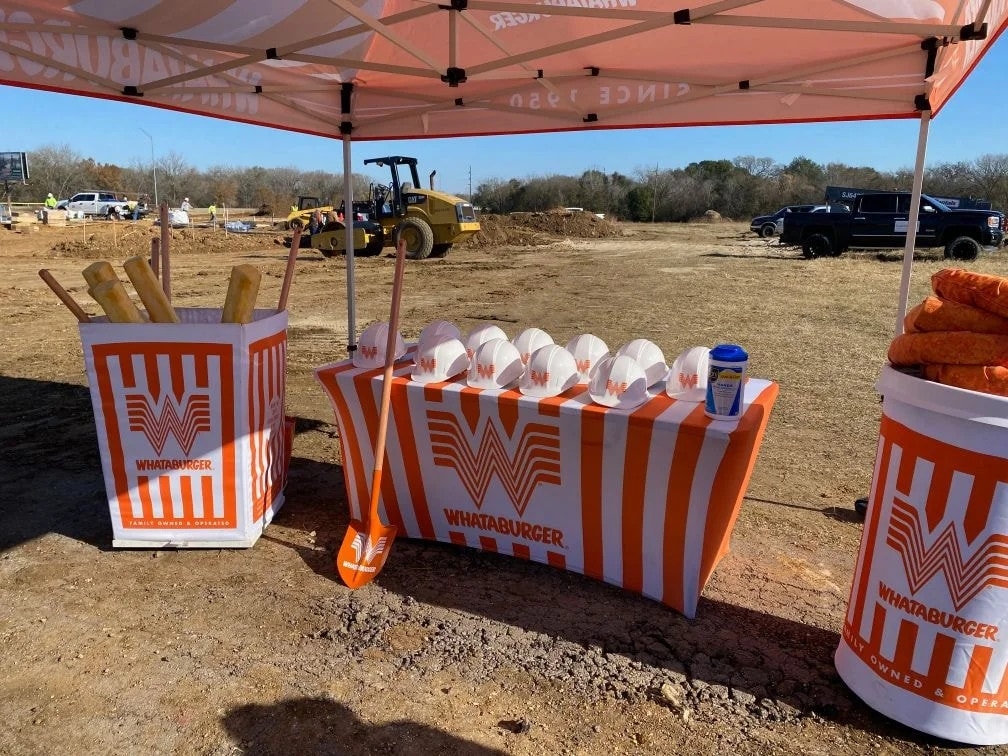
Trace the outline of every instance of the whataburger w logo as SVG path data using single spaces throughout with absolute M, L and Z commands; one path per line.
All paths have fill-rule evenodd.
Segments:
M 478 508 L 482 507 L 493 477 L 497 477 L 519 516 L 523 515 L 538 484 L 561 485 L 561 479 L 559 430 L 554 426 L 538 423 L 529 423 L 519 426 L 521 435 L 512 456 L 494 424 L 488 420 L 478 438 L 467 433 L 452 413 L 429 410 L 427 415 L 435 466 L 451 467 L 457 474 L 466 490 Z M 512 437 L 505 436 L 512 446 L 514 441 Z
M 384 551 L 387 540 L 385 536 L 381 537 L 374 543 L 363 533 L 358 533 L 351 544 L 355 555 L 355 561 L 357 565 L 367 565 L 371 563 L 373 559 Z
M 149 395 L 144 394 L 126 394 L 125 399 L 129 429 L 143 434 L 160 457 L 169 435 L 173 435 L 184 454 L 188 455 L 199 433 L 211 431 L 211 403 L 209 394 L 192 394 L 183 402 L 175 403 L 169 395 L 165 394 L 152 406 Z
M 915 594 L 930 580 L 940 572 L 944 574 L 953 606 L 958 612 L 972 599 L 989 586 L 1008 587 L 1008 537 L 997 534 L 989 536 L 967 560 L 953 524 L 949 522 L 928 544 L 925 539 L 924 526 L 916 508 L 894 497 L 886 543 L 897 551 L 903 564 L 911 593 Z
M 549 373 L 546 371 L 542 371 L 530 370 L 529 373 L 532 384 L 540 386 L 546 386 L 549 380 Z

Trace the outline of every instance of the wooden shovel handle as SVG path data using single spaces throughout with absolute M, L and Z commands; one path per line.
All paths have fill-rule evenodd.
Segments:
M 406 246 L 404 240 L 400 240 L 397 247 L 394 278 L 391 299 L 391 307 L 388 325 L 388 337 L 385 355 L 385 368 L 383 376 L 382 393 L 374 455 L 375 460 L 372 480 L 370 510 L 370 521 L 378 520 L 378 510 L 383 463 L 385 450 L 395 356 L 395 350 L 397 339 L 401 292 L 404 274 L 404 267 Z
M 160 232 L 161 281 L 163 291 L 169 302 L 172 298 L 170 240 L 171 242 L 171 225 L 169 221 L 169 210 L 167 201 L 161 203 L 159 210 Z
M 79 322 L 85 323 L 90 322 L 90 317 L 65 289 L 58 283 L 49 270 L 45 269 L 41 269 L 38 274 L 42 279 L 56 295 L 76 317 Z
M 278 313 L 286 309 L 291 284 L 301 236 L 301 230 L 298 228 L 293 231 L 290 253 L 289 253 L 280 295 L 277 308 Z

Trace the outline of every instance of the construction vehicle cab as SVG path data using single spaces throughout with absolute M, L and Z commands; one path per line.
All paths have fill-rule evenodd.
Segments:
M 284 228 L 292 230 L 299 229 L 303 229 L 307 227 L 314 212 L 317 210 L 325 216 L 332 218 L 334 209 L 332 205 L 323 205 L 319 197 L 299 196 L 296 210 L 292 209 L 285 221 Z
M 444 257 L 453 245 L 461 242 L 481 230 L 472 205 L 460 197 L 421 187 L 416 157 L 389 156 L 364 160 L 364 164 L 390 168 L 390 184 L 371 183 L 367 200 L 354 203 L 354 212 L 365 212 L 368 220 L 379 223 L 384 231 L 386 246 L 396 247 L 400 238 L 405 241 L 407 256 L 412 259 L 423 259 L 430 256 Z M 400 175 L 400 168 L 408 168 L 408 175 Z

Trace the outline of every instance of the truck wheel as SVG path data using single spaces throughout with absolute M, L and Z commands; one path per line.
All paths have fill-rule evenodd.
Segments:
M 973 238 L 967 236 L 963 236 L 955 239 L 946 245 L 944 253 L 944 257 L 963 261 L 974 261 L 978 256 L 981 249 L 980 244 Z
M 804 240 L 802 246 L 803 254 L 806 259 L 812 259 L 816 257 L 832 256 L 832 244 L 829 238 L 822 234 L 812 234 Z
M 400 239 L 404 239 L 406 246 L 406 256 L 410 259 L 426 259 L 433 252 L 433 231 L 425 220 L 418 218 L 409 217 L 402 220 L 393 231 L 393 244 L 397 247 Z
M 435 244 L 432 249 L 432 257 L 441 258 L 445 257 L 448 253 L 453 244 Z
M 763 225 L 760 230 L 760 236 L 764 238 L 768 238 L 774 236 L 776 231 L 776 228 L 774 224 L 768 224 Z

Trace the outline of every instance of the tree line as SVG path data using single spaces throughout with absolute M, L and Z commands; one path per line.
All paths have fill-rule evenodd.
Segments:
M 710 209 L 729 219 L 742 220 L 777 210 L 784 205 L 823 203 L 826 186 L 911 191 L 913 172 L 910 168 L 888 172 L 869 167 L 854 167 L 838 162 L 823 165 L 801 156 L 784 165 L 767 158 L 741 156 L 731 159 L 698 161 L 677 169 L 640 168 L 631 176 L 588 169 L 580 177 L 552 176 L 524 179 L 491 179 L 478 186 L 471 201 L 485 212 L 505 213 L 574 206 L 631 221 L 679 222 L 697 219 Z M 1008 155 L 984 155 L 974 160 L 931 165 L 925 169 L 924 193 L 940 196 L 988 199 L 996 209 L 1008 209 Z
M 179 207 L 186 196 L 194 207 L 206 207 L 213 203 L 220 206 L 262 209 L 273 214 L 286 215 L 299 196 L 315 196 L 338 205 L 343 193 L 343 175 L 319 170 L 306 171 L 293 167 L 276 168 L 215 166 L 199 171 L 176 152 L 161 154 L 154 163 L 135 163 L 125 166 L 112 163 L 101 163 L 77 153 L 69 145 L 51 145 L 28 153 L 29 183 L 9 186 L 11 202 L 43 202 L 49 192 L 59 199 L 67 199 L 77 192 L 91 189 L 112 191 L 133 200 L 142 197 L 150 201 L 167 202 L 172 207 Z M 355 197 L 367 193 L 370 179 L 364 175 L 352 174 Z
M 711 209 L 728 219 L 745 220 L 790 204 L 821 203 L 827 185 L 869 189 L 910 191 L 913 170 L 881 171 L 871 167 L 856 167 L 837 162 L 821 165 L 801 155 L 784 165 L 765 157 L 741 156 L 731 159 L 697 161 L 676 169 L 638 168 L 632 175 L 588 169 L 579 176 L 548 175 L 522 178 L 493 178 L 478 184 L 470 200 L 484 213 L 532 212 L 574 206 L 628 221 L 676 222 L 696 219 Z M 300 196 L 314 196 L 338 206 L 342 198 L 343 175 L 320 170 L 305 171 L 294 167 L 240 167 L 216 166 L 200 171 L 175 152 L 163 154 L 153 164 L 137 162 L 128 166 L 100 163 L 77 153 L 67 145 L 46 146 L 29 153 L 30 183 L 10 186 L 11 202 L 42 202 L 49 191 L 61 200 L 86 189 L 111 190 L 134 199 L 142 195 L 154 200 L 156 179 L 158 199 L 177 207 L 186 196 L 195 207 L 211 205 L 260 208 L 274 214 L 285 214 Z M 981 198 L 991 201 L 995 209 L 1008 209 L 1008 154 L 987 154 L 970 161 L 939 163 L 926 167 L 923 192 L 934 195 Z M 368 175 L 352 174 L 355 197 L 366 196 L 371 179 Z

